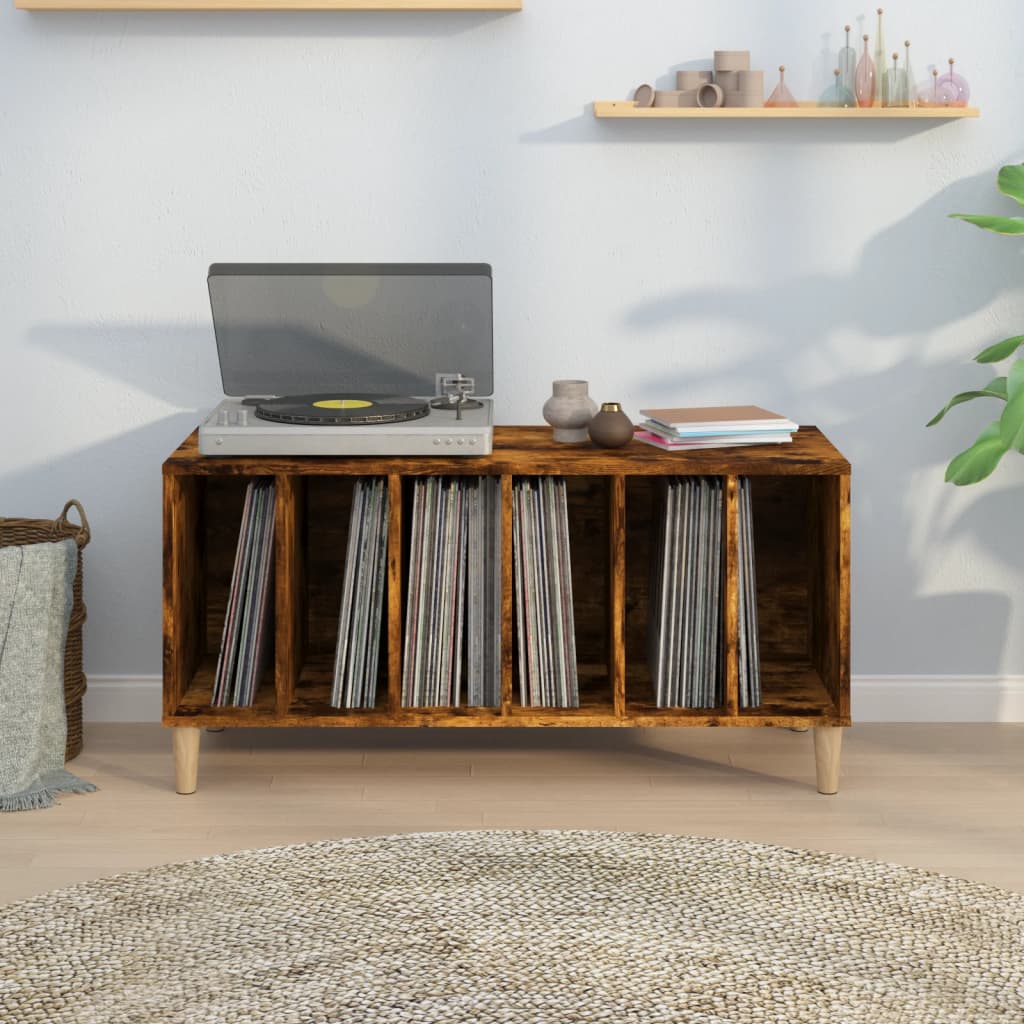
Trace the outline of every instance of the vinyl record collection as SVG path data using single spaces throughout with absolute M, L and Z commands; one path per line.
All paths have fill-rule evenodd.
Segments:
M 500 479 L 495 477 L 425 477 L 414 481 L 401 703 L 405 707 L 452 707 L 467 702 L 472 706 L 496 706 L 500 705 L 501 603 Z M 462 694 L 464 668 L 466 677 L 466 701 Z
M 221 645 L 216 668 L 211 705 L 246 707 L 252 706 L 268 649 L 268 640 L 272 626 L 270 613 L 273 585 L 275 497 L 276 489 L 273 480 L 254 480 L 247 486 L 226 611 Z
M 753 516 L 750 479 L 740 476 L 738 483 L 738 551 L 739 627 L 738 645 L 739 653 L 739 703 L 741 708 L 759 707 L 762 700 L 758 630 L 756 575 L 754 557 Z
M 655 557 L 650 660 L 657 707 L 716 708 L 724 704 L 722 687 L 723 515 L 723 482 L 717 477 L 683 477 L 665 481 L 664 513 Z M 739 490 L 740 701 L 743 708 L 760 704 L 760 691 L 750 481 L 742 477 Z
M 578 707 L 579 703 L 569 542 L 566 485 L 563 477 L 521 477 L 513 482 L 513 535 L 515 595 L 521 704 L 532 707 Z
M 389 502 L 386 479 L 379 477 L 356 478 L 354 486 L 346 555 L 342 579 L 342 592 L 331 698 L 330 705 L 341 708 L 372 708 L 375 704 L 387 557 Z

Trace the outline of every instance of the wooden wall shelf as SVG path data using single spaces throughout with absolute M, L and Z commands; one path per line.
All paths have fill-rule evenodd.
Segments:
M 598 101 L 593 104 L 596 118 L 671 119 L 819 119 L 852 120 L 948 120 L 980 117 L 980 111 L 977 107 L 861 108 L 823 108 L 811 103 L 792 108 L 716 108 L 712 109 L 667 107 L 663 108 L 637 107 L 633 101 Z
M 522 9 L 522 0 L 15 0 L 15 6 L 22 10 L 139 11 L 363 11 L 518 11 Z
M 849 617 L 849 464 L 815 427 L 802 427 L 789 445 L 667 453 L 636 441 L 617 451 L 554 443 L 548 427 L 495 427 L 493 454 L 480 458 L 203 457 L 194 432 L 164 463 L 164 725 L 173 727 L 178 792 L 195 788 L 201 726 L 440 727 L 676 726 L 815 727 L 819 790 L 836 792 L 840 728 L 850 724 Z M 401 679 L 412 477 L 443 474 L 502 477 L 502 641 L 501 706 L 493 708 L 402 708 Z M 647 622 L 651 593 L 650 568 L 661 477 L 710 474 L 724 478 L 723 704 L 708 710 L 655 707 L 647 663 Z M 581 706 L 577 709 L 520 707 L 512 571 L 512 477 L 558 475 L 566 477 Z M 385 475 L 391 495 L 385 610 L 376 706 L 370 710 L 336 709 L 328 701 L 354 476 Z M 211 707 L 212 688 L 246 485 L 255 476 L 276 479 L 275 623 L 271 661 L 251 708 Z M 761 644 L 763 703 L 752 710 L 738 706 L 738 476 L 751 479 Z

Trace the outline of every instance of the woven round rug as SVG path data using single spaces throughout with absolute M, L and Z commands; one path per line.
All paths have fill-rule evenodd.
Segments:
M 243 852 L 80 884 L 0 910 L 0 1020 L 28 1024 L 462 1024 L 601 1022 L 608 1024 L 991 1024 L 1024 1022 L 1024 897 L 961 880 L 860 859 L 718 839 L 594 832 L 481 831 L 364 838 Z

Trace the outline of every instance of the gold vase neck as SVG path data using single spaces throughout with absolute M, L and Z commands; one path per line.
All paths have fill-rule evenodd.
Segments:
M 601 404 L 601 412 L 621 412 L 621 405 L 617 402 L 606 402 Z

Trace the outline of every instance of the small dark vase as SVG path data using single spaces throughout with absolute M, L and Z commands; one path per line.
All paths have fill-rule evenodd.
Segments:
M 633 438 L 634 428 L 632 423 L 622 411 L 619 403 L 613 402 L 602 403 L 600 410 L 591 420 L 588 427 L 589 436 L 593 443 L 604 448 L 617 448 L 625 445 Z

